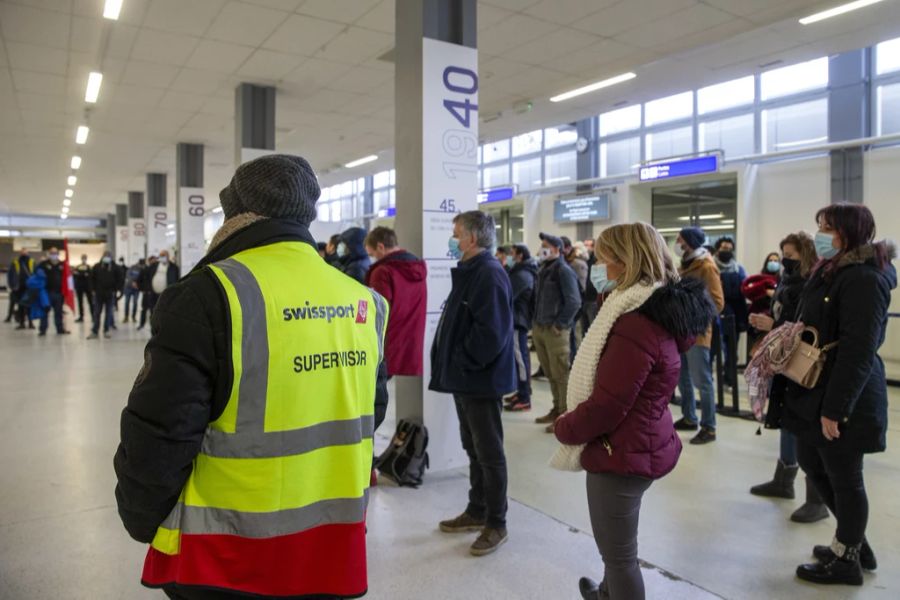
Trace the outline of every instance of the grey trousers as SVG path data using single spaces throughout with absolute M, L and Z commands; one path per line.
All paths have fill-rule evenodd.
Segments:
M 611 600 L 643 600 L 645 596 L 644 585 L 638 559 L 638 545 L 637 538 L 641 503 L 643 494 L 653 482 L 645 478 L 604 473 L 588 473 L 586 481 L 589 510 L 594 537 L 604 563 L 605 568 L 602 588 Z

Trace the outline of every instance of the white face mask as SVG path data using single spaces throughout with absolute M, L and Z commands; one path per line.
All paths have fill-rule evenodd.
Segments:
M 159 260 L 160 264 L 165 265 L 169 264 L 168 263 L 168 257 L 163 256 L 159 258 Z
M 545 262 L 554 258 L 550 249 L 545 247 L 542 247 L 539 253 L 539 262 Z

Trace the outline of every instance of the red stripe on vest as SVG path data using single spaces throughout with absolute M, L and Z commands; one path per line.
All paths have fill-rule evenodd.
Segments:
M 254 539 L 228 535 L 182 535 L 180 554 L 167 556 L 151 547 L 146 557 L 142 581 L 146 585 L 156 587 L 172 584 L 207 586 L 263 595 L 285 596 L 320 595 L 359 596 L 367 591 L 365 523 L 353 524 L 326 525 L 295 534 L 270 538 Z

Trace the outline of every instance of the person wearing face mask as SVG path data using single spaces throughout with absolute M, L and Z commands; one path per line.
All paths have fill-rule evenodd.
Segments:
M 512 249 L 508 246 L 498 246 L 495 253 L 495 257 L 501 264 L 508 273 L 511 270 L 515 263 L 512 253 Z
M 817 347 L 837 344 L 827 352 L 824 368 L 815 389 L 807 389 L 789 382 L 785 391 L 781 424 L 797 437 L 798 462 L 836 519 L 837 527 L 831 546 L 816 546 L 812 551 L 818 562 L 798 566 L 796 573 L 799 578 L 813 583 L 863 585 L 863 569 L 871 571 L 878 565 L 866 535 L 869 508 L 863 473 L 864 455 L 885 451 L 888 414 L 885 372 L 878 350 L 884 341 L 891 295 L 897 284 L 897 273 L 891 262 L 897 256 L 893 242 L 875 242 L 876 227 L 872 212 L 862 204 L 833 204 L 816 213 L 819 230 L 814 239 L 819 259 L 800 298 L 799 321 L 818 330 Z
M 423 376 L 423 352 L 427 291 L 426 287 L 427 266 L 425 261 L 400 247 L 394 230 L 384 227 L 376 227 L 367 235 L 365 243 L 367 251 L 374 261 L 365 278 L 365 285 L 375 290 L 387 301 L 391 311 L 391 318 L 387 325 L 385 350 L 388 376 Z
M 149 297 L 147 297 L 146 310 L 142 309 L 141 321 L 138 330 L 142 329 L 145 325 L 145 315 L 148 310 L 151 314 L 163 292 L 169 287 L 175 284 L 180 279 L 180 270 L 177 264 L 171 261 L 168 250 L 162 250 L 159 254 L 158 260 L 150 265 L 146 270 L 144 275 L 145 281 L 145 296 L 147 293 L 146 288 L 149 288 Z
M 781 243 L 783 274 L 772 298 L 771 315 L 755 314 L 750 317 L 750 322 L 756 330 L 765 333 L 788 322 L 796 320 L 802 291 L 817 260 L 817 256 L 813 238 L 804 231 L 788 235 Z M 764 424 L 767 429 L 780 429 L 780 452 L 774 476 L 771 481 L 752 487 L 750 491 L 756 496 L 790 499 L 795 498 L 794 481 L 799 470 L 796 437 L 781 425 L 785 388 L 789 380 L 778 374 L 773 379 L 769 394 L 769 406 Z M 792 522 L 811 523 L 827 518 L 828 511 L 815 487 L 807 479 L 805 503 L 791 515 Z
M 677 431 L 697 431 L 698 425 L 694 388 L 699 388 L 701 413 L 700 430 L 690 442 L 694 445 L 706 444 L 716 440 L 716 402 L 713 384 L 712 363 L 710 359 L 712 336 L 712 319 L 709 328 L 704 334 L 698 336 L 694 345 L 680 356 L 682 364 L 678 388 L 680 392 L 682 405 L 682 417 L 674 424 Z M 679 270 L 681 277 L 702 281 L 712 299 L 718 315 L 724 308 L 724 298 L 719 271 L 711 255 L 703 246 L 706 236 L 705 232 L 699 227 L 687 227 L 682 229 L 676 241 L 682 256 Z
M 42 270 L 46 276 L 46 291 L 54 317 L 54 322 L 57 334 L 64 335 L 72 333 L 64 329 L 63 322 L 63 284 L 64 266 L 60 258 L 59 250 L 55 247 L 50 247 L 48 254 L 48 258 L 38 265 L 38 269 Z M 45 336 L 48 328 L 49 311 L 45 311 L 41 319 L 39 330 L 39 336 Z
M 559 415 L 565 412 L 567 388 L 571 355 L 570 334 L 576 316 L 581 306 L 581 295 L 577 275 L 567 263 L 563 253 L 563 241 L 558 237 L 541 232 L 541 264 L 535 290 L 535 312 L 532 336 L 539 362 L 551 385 L 553 406 L 547 414 L 534 420 L 539 424 L 546 424 L 546 433 L 552 433 L 554 423 Z
M 133 265 L 125 272 L 124 279 L 124 288 L 125 306 L 123 323 L 129 322 L 129 317 L 132 322 L 136 321 L 136 316 L 140 294 L 139 281 L 141 274 L 146 267 L 146 261 L 142 257 L 137 263 Z
M 361 283 L 365 283 L 367 273 L 371 265 L 371 261 L 365 249 L 366 229 L 355 227 L 342 232 L 336 251 L 338 258 L 337 266 L 343 273 Z
M 531 360 L 528 342 L 528 332 L 532 329 L 534 314 L 534 292 L 539 268 L 537 262 L 532 258 L 528 247 L 523 244 L 518 244 L 511 247 L 515 263 L 509 273 L 512 286 L 515 334 L 516 338 L 516 358 L 518 389 L 516 395 L 512 396 L 504 409 L 515 412 L 531 410 Z
M 759 314 L 764 315 L 770 315 L 771 301 L 773 297 L 781 275 L 781 257 L 779 253 L 772 252 L 767 255 L 759 274 L 748 277 L 741 286 L 741 291 L 746 300 L 750 302 L 749 315 Z M 748 331 L 748 349 L 752 349 L 761 338 L 764 333 L 751 326 Z
M 115 304 L 124 284 L 124 273 L 113 261 L 111 253 L 107 250 L 102 257 L 100 262 L 93 267 L 91 284 L 95 295 L 95 304 L 92 331 L 87 339 L 98 339 L 102 316 L 103 332 L 104 338 L 110 338 L 110 330 L 114 321 Z
M 747 276 L 746 270 L 738 262 L 735 257 L 735 240 L 729 236 L 723 236 L 716 241 L 714 246 L 715 254 L 714 258 L 720 273 L 725 305 L 722 316 L 734 316 L 736 335 L 739 339 L 741 333 L 747 331 L 748 323 L 748 311 L 747 302 L 741 291 L 741 287 Z M 725 364 L 728 364 L 728 354 L 731 348 L 737 348 L 737 339 L 731 340 L 731 331 L 723 328 L 722 335 L 723 348 L 725 356 Z M 734 387 L 737 382 L 732 380 L 725 380 L 727 385 Z M 726 371 L 726 379 L 732 375 Z
M 330 237 L 325 247 L 325 251 L 324 260 L 329 264 L 339 269 L 339 262 L 340 258 L 336 252 L 341 241 L 341 234 L 335 234 Z
M 439 523 L 440 531 L 447 533 L 481 532 L 469 551 L 476 556 L 491 554 L 507 541 L 506 515 L 507 511 L 507 467 L 503 444 L 502 397 L 517 389 L 513 325 L 512 287 L 509 277 L 490 251 L 495 242 L 495 222 L 489 214 L 477 210 L 455 215 L 453 236 L 449 241 L 450 254 L 460 261 L 451 271 L 452 287 L 438 325 L 431 352 L 432 368 L 429 389 L 453 395 L 459 420 L 461 440 L 469 459 L 470 485 L 468 506 L 461 515 Z
M 150 275 L 151 269 L 157 264 L 158 260 L 157 256 L 152 255 L 147 258 L 147 262 L 138 279 L 138 288 L 141 293 L 141 308 L 140 321 L 137 330 L 141 330 L 146 326 L 148 314 L 152 313 L 157 297 L 154 293 L 152 287 L 152 278 Z
M 94 303 L 93 296 L 93 291 L 91 287 L 92 269 L 88 263 L 88 259 L 87 255 L 81 255 L 81 262 L 72 269 L 75 292 L 77 297 L 78 317 L 75 322 L 79 323 L 84 321 L 84 306 L 83 302 L 86 296 L 88 304 L 88 311 L 92 316 Z
M 561 470 L 586 471 L 588 504 L 593 533 L 604 564 L 604 577 L 600 584 L 586 577 L 578 583 L 583 598 L 594 600 L 601 598 L 643 600 L 645 593 L 638 556 L 638 524 L 642 497 L 655 481 L 674 470 L 683 447 L 674 427 L 668 404 L 680 375 L 680 353 L 690 348 L 697 336 L 706 332 L 717 311 L 700 280 L 679 277 L 662 236 L 648 223 L 619 224 L 605 229 L 597 241 L 598 262 L 592 270 L 592 281 L 599 293 L 610 293 L 578 350 L 569 385 L 568 412 L 556 421 L 555 436 L 564 444 L 549 463 Z
M 31 314 L 28 308 L 28 293 L 27 280 L 35 271 L 35 263 L 25 248 L 21 248 L 20 253 L 13 261 L 7 274 L 7 279 L 10 292 L 10 309 L 16 309 L 10 314 L 14 314 L 17 322 L 17 331 L 26 329 L 25 321 L 27 317 L 28 328 L 34 329 Z

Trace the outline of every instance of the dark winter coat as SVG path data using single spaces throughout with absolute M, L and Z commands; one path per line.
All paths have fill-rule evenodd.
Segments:
M 443 310 L 431 351 L 432 370 L 429 390 L 474 397 L 499 397 L 517 389 L 517 375 L 514 351 L 512 292 L 510 280 L 502 265 L 487 250 L 469 260 L 461 262 L 451 270 L 452 289 Z
M 364 244 L 367 234 L 365 230 L 361 228 L 351 228 L 341 234 L 341 241 L 346 245 L 346 254 L 340 258 L 337 266 L 345 274 L 365 285 L 366 275 L 371 265 L 371 260 L 366 251 Z
M 116 492 L 119 514 L 130 536 L 145 544 L 152 540 L 159 526 L 175 504 L 190 474 L 208 424 L 220 417 L 228 401 L 232 385 L 231 336 L 226 297 L 218 280 L 207 266 L 248 249 L 285 241 L 300 241 L 316 246 L 307 229 L 298 223 L 274 219 L 266 219 L 239 230 L 213 249 L 185 278 L 168 288 L 161 296 L 151 318 L 152 337 L 144 351 L 145 363 L 130 394 L 121 419 L 121 442 L 114 460 L 118 483 Z M 376 426 L 383 421 L 387 405 L 386 370 L 383 363 L 379 370 L 374 404 Z
M 702 282 L 694 279 L 686 280 L 660 288 L 636 311 L 622 315 L 612 327 L 597 367 L 594 389 L 588 399 L 556 422 L 555 435 L 560 442 L 571 445 L 587 444 L 580 458 L 585 471 L 595 473 L 611 473 L 657 479 L 669 473 L 676 465 L 683 446 L 675 431 L 669 404 L 681 370 L 680 354 L 690 349 L 696 336 L 704 333 L 717 312 Z
M 531 330 L 534 316 L 534 293 L 538 271 L 538 265 L 532 258 L 514 265 L 508 273 L 511 281 L 513 300 L 514 322 L 515 328 L 526 331 Z
M 91 289 L 91 283 L 93 267 L 85 263 L 82 263 L 72 268 L 72 273 L 75 290 L 77 292 L 89 292 Z
M 782 425 L 797 435 L 803 442 L 816 446 L 842 447 L 849 451 L 880 452 L 886 449 L 887 411 L 887 395 L 884 365 L 877 352 L 884 341 L 891 292 L 897 285 L 897 272 L 890 263 L 883 269 L 876 267 L 874 245 L 868 245 L 834 258 L 834 268 L 829 275 L 821 264 L 805 288 L 801 300 L 801 322 L 818 330 L 820 346 L 837 341 L 838 346 L 828 352 L 825 366 L 817 387 L 810 391 L 790 382 L 786 388 Z M 840 438 L 828 442 L 822 434 L 820 420 L 822 416 L 839 422 Z M 890 246 L 890 257 L 895 257 L 895 250 Z
M 12 262 L 9 270 L 7 276 L 8 287 L 10 291 L 23 291 L 27 289 L 27 279 L 34 273 L 35 267 L 34 260 L 27 256 L 18 255 Z
M 723 315 L 734 315 L 737 332 L 745 332 L 748 327 L 748 310 L 747 301 L 740 288 L 747 277 L 744 267 L 734 261 L 723 264 L 716 258 L 716 264 L 719 269 L 724 301 Z
M 37 268 L 44 271 L 46 278 L 46 290 L 48 294 L 61 294 L 62 290 L 64 271 L 63 261 L 59 261 L 55 264 L 49 260 L 45 260 L 39 264 Z
M 386 299 L 390 307 L 390 314 L 387 328 L 385 348 L 388 376 L 423 376 L 423 364 L 424 332 L 427 306 L 426 262 L 403 249 L 386 256 L 372 265 L 367 274 L 365 284 L 373 289 Z
M 561 255 L 558 259 L 550 260 L 543 263 L 539 270 L 536 284 L 534 324 L 545 326 L 555 326 L 561 329 L 567 329 L 572 327 L 575 317 L 582 305 L 581 294 L 576 274 Z
M 749 308 L 749 314 L 769 314 L 771 305 L 771 298 L 768 294 L 768 292 L 777 288 L 779 277 L 772 274 L 765 273 L 751 276 L 745 280 L 741 287 L 742 294 L 751 304 Z
M 115 296 L 123 290 L 124 281 L 123 272 L 118 266 L 113 263 L 106 264 L 99 262 L 93 268 L 91 274 L 91 287 L 100 299 L 107 299 Z

